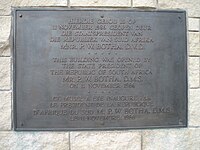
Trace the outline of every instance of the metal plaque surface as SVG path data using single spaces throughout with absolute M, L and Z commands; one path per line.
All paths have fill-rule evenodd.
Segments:
M 15 130 L 94 130 L 144 128 L 169 127 L 183 127 L 187 126 L 187 48 L 186 25 L 186 15 L 185 11 L 165 11 L 161 10 L 151 11 L 152 10 L 144 11 L 132 9 L 120 10 L 98 9 L 74 9 L 52 8 L 15 8 L 13 11 L 13 41 L 14 71 L 13 88 L 14 86 L 14 124 Z

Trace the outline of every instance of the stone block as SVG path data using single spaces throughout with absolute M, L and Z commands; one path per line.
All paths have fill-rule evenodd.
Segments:
M 131 0 L 70 0 L 70 6 L 107 6 L 122 7 L 131 7 Z
M 156 8 L 157 6 L 157 1 L 155 0 L 133 0 L 133 7 L 148 7 L 153 8 L 151 7 Z
M 1 115 L 0 120 L 0 131 L 5 130 L 11 130 L 11 92 L 7 91 L 0 91 L 0 117 Z
M 10 80 L 11 76 L 10 71 L 11 66 L 10 65 L 10 57 L 0 57 L 0 89 L 8 89 L 12 88 L 10 86 Z
M 173 9 L 171 8 L 176 9 L 176 8 L 180 9 L 184 9 L 188 12 L 188 16 L 191 17 L 200 17 L 200 4 L 199 0 L 158 0 L 158 4 L 159 8 L 164 9 Z
M 0 3 L 0 16 L 6 15 L 10 15 L 11 10 L 12 0 L 1 0 Z M 1 26 L 1 22 L 0 24 Z
M 0 42 L 0 56 L 10 56 L 11 55 L 10 51 L 11 47 L 9 41 L 10 40 L 8 40 L 4 42 Z
M 194 88 L 199 87 L 200 83 L 199 85 L 200 75 L 199 77 L 200 72 L 199 57 L 190 57 L 189 60 L 189 71 L 188 69 L 189 73 L 189 78 L 188 76 L 189 80 L 189 87 Z
M 188 36 L 189 34 L 189 55 L 192 56 L 200 56 L 200 33 L 198 32 L 189 32 Z
M 189 126 L 200 126 L 200 116 L 199 118 L 200 114 L 200 89 L 190 89 L 189 92 L 190 90 L 189 99 L 189 110 L 188 114 L 189 118 L 189 123 L 188 121 Z
M 12 0 L 12 6 L 67 6 L 67 0 Z
M 10 50 L 9 39 L 11 27 L 11 17 L 7 16 L 0 16 L 0 34 L 1 32 L 0 37 L 0 56 L 10 56 Z
M 189 29 L 187 30 L 192 31 L 199 31 L 200 29 L 200 19 L 196 18 L 190 18 L 188 19 L 189 25 Z
M 100 131 L 102 132 L 71 132 L 70 135 L 70 140 L 71 150 L 140 150 L 141 148 L 141 136 L 140 132 L 134 131 L 112 131 L 108 132 L 104 131 Z
M 199 150 L 200 146 L 200 129 L 166 129 L 164 130 L 149 130 L 143 131 L 143 150 Z
M 11 13 L 11 7 L 26 6 L 67 6 L 67 0 L 1 0 L 0 3 L 0 15 L 10 15 Z
M 69 133 L 63 132 L 0 132 L 0 149 L 3 150 L 46 150 L 68 150 L 69 148 Z
M 0 37 L 0 43 L 7 41 L 9 38 L 11 26 L 11 17 L 7 16 L 0 16 L 0 34 L 1 32 Z

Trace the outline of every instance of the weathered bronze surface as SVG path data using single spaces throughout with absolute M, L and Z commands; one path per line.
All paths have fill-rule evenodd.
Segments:
M 14 106 L 15 130 L 88 130 L 139 128 L 174 127 L 183 127 L 187 126 L 187 57 L 186 16 L 185 11 L 145 11 L 129 9 L 127 10 L 112 10 L 104 9 L 100 10 L 82 9 L 42 8 L 17 8 L 13 10 L 13 43 L 14 65 Z

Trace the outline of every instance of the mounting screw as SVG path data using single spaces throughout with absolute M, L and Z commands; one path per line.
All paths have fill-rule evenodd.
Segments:
M 102 18 L 104 18 L 103 14 L 101 17 Z
M 180 118 L 179 123 L 179 124 L 183 124 L 183 122 Z
M 181 16 L 178 16 L 178 18 L 180 21 L 181 23 L 182 21 L 182 20 Z
M 21 14 L 19 14 L 19 16 L 21 19 L 23 15 Z

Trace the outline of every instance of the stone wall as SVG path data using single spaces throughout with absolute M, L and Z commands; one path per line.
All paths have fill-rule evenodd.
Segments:
M 85 150 L 112 150 L 142 150 L 140 149 L 149 150 L 196 150 L 200 149 L 200 1 L 198 0 L 1 0 L 0 3 L 0 150 L 5 150 L 9 149 L 16 150 L 55 150 Z M 93 131 L 71 132 L 17 132 L 13 131 L 12 122 L 13 121 L 12 114 L 12 69 L 11 65 L 12 63 L 11 48 L 9 44 L 9 39 L 11 27 L 11 6 L 59 6 L 72 7 L 76 6 L 87 7 L 121 7 L 125 8 L 138 7 L 146 7 L 162 9 L 169 9 L 178 8 L 187 10 L 188 14 L 188 37 L 189 83 L 189 91 L 188 112 L 189 116 L 188 123 L 188 128 L 174 129 L 135 130 L 109 131 Z

